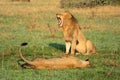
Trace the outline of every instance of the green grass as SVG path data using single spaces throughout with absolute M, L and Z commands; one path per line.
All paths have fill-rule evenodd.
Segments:
M 82 28 L 83 26 L 82 30 L 86 37 L 92 41 L 95 45 L 99 54 L 100 55 L 91 55 L 87 56 L 81 55 L 75 56 L 80 59 L 84 60 L 87 58 L 91 59 L 90 60 L 91 66 L 90 68 L 81 69 L 77 69 L 55 70 L 39 70 L 27 69 L 23 69 L 19 66 L 17 62 L 20 58 L 19 59 L 18 51 L 19 47 L 22 42 L 28 42 L 27 46 L 23 48 L 23 54 L 27 59 L 31 60 L 37 57 L 45 58 L 49 58 L 60 57 L 65 51 L 65 46 L 61 31 L 58 27 L 55 14 L 61 12 L 65 11 L 64 10 L 59 8 L 59 3 L 54 0 L 50 0 L 50 1 L 45 0 L 45 2 L 40 0 L 39 2 L 24 3 L 20 2 L 14 3 L 10 2 L 6 2 L 0 3 L 2 5 L 0 8 L 0 80 L 119 80 L 120 72 L 120 57 L 119 59 L 120 53 L 120 16 L 119 14 L 115 14 L 110 16 L 109 13 L 105 18 L 104 14 L 105 16 L 104 10 L 102 16 L 100 15 L 96 15 L 92 17 L 90 13 L 87 15 L 83 13 L 85 12 L 78 12 L 71 9 L 70 10 L 78 20 L 78 21 Z M 55 38 L 51 37 L 51 33 L 47 25 L 48 24 L 49 24 L 52 30 L 52 31 L 56 37 Z M 87 13 L 87 9 L 86 11 L 85 13 Z M 87 29 L 85 28 L 83 27 L 87 27 Z M 55 3 L 50 3 L 53 2 Z M 7 8 L 10 7 L 12 8 Z

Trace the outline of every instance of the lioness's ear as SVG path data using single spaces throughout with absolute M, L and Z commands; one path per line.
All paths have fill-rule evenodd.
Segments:
M 89 61 L 89 59 L 84 60 L 87 61 Z

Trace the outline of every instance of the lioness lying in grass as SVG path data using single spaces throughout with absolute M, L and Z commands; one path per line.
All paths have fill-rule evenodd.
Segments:
M 28 60 L 23 57 L 21 51 L 21 47 L 26 43 L 22 44 L 19 51 L 20 57 L 25 63 L 21 65 L 23 68 L 27 68 L 40 69 L 60 69 L 75 68 L 83 68 L 90 67 L 89 60 L 88 59 L 84 61 L 79 59 L 72 56 L 65 57 L 59 58 L 46 59 L 40 58 L 35 59 L 31 61 Z

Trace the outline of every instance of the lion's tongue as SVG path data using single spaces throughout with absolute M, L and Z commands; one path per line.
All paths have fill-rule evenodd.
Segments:
M 61 26 L 62 26 L 62 22 L 61 19 L 58 19 L 58 25 Z
M 58 24 L 61 25 L 61 21 L 62 20 L 58 19 Z

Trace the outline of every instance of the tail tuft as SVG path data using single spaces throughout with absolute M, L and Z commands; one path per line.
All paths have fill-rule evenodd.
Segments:
M 25 46 L 29 43 L 25 42 L 21 44 L 21 46 Z

